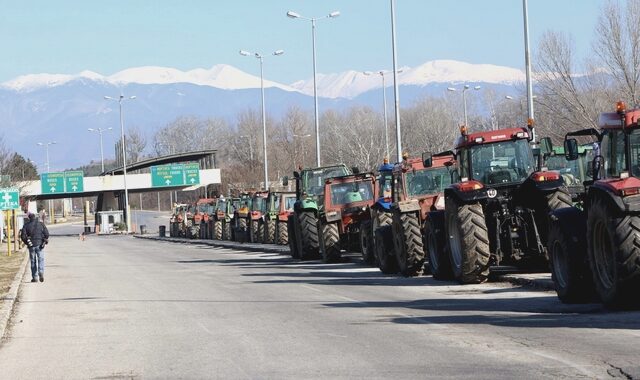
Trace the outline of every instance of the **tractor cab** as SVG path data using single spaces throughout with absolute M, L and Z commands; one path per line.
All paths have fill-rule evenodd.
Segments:
M 392 192 L 393 180 L 392 170 L 393 172 L 394 165 L 390 164 L 387 157 L 385 157 L 382 165 L 378 169 L 378 174 L 376 180 L 376 187 L 377 197 L 376 202 L 373 207 L 386 211 L 390 211 Z
M 553 147 L 550 154 L 546 158 L 543 165 L 549 170 L 558 171 L 572 196 L 575 202 L 585 190 L 584 182 L 592 180 L 592 171 L 591 163 L 594 157 L 594 144 L 583 144 L 578 147 L 578 158 L 575 160 L 567 160 L 565 154 L 564 147 L 560 146 Z

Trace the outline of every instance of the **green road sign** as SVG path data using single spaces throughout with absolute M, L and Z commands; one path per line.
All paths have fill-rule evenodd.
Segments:
M 65 192 L 64 185 L 64 172 L 51 172 L 49 173 L 42 173 L 40 179 L 41 177 L 41 188 L 42 194 L 52 194 L 63 193 Z
M 64 172 L 65 180 L 65 192 L 70 193 L 76 193 L 84 191 L 83 180 L 83 171 L 70 171 Z
M 169 165 L 153 166 L 151 168 L 151 175 L 152 187 L 182 186 L 186 183 L 185 182 L 184 164 L 167 164 Z
M 14 188 L 0 188 L 0 210 L 11 210 L 20 208 L 19 201 L 19 191 Z
M 184 165 L 185 173 L 185 183 L 188 185 L 195 185 L 200 183 L 200 171 L 199 164 L 197 163 L 189 163 L 191 164 L 186 164 Z

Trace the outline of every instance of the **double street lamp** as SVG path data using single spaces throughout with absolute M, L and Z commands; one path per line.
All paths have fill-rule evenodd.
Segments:
M 264 77 L 263 68 L 264 56 L 259 53 L 251 53 L 244 50 L 240 50 L 239 53 L 244 56 L 253 56 L 260 61 L 261 97 L 262 118 L 263 130 L 263 149 L 264 171 L 264 188 L 267 189 L 269 188 L 268 179 L 268 172 L 267 149 L 266 124 L 265 97 L 264 96 Z M 283 50 L 277 50 L 271 54 L 274 56 L 279 56 L 285 53 Z
M 128 192 L 126 177 L 127 175 L 126 157 L 125 140 L 124 127 L 122 107 L 122 102 L 125 100 L 131 100 L 136 99 L 136 96 L 132 96 L 125 98 L 122 94 L 116 98 L 108 96 L 104 96 L 104 99 L 118 102 L 119 106 L 120 119 L 121 137 L 122 156 L 123 162 L 123 173 L 125 209 L 125 216 L 127 228 L 127 233 L 131 233 L 131 228 L 129 207 Z
M 387 159 L 389 156 L 389 152 L 388 129 L 387 105 L 386 94 L 386 86 L 385 75 L 392 73 L 392 71 L 384 70 L 380 70 L 375 72 L 366 71 L 362 74 L 369 76 L 369 75 L 378 74 L 382 79 L 383 104 L 384 129 L 385 131 L 385 152 Z M 400 73 L 404 70 L 400 69 L 396 73 Z
M 56 141 L 51 141 L 53 142 L 45 142 L 47 143 L 38 142 L 37 145 L 45 147 L 46 155 L 46 160 L 45 165 L 46 163 L 47 172 L 50 172 L 49 150 L 49 146 L 52 145 L 56 144 Z
M 340 11 L 334 11 L 327 15 L 319 18 L 309 18 L 292 11 L 288 11 L 286 15 L 290 18 L 297 19 L 301 19 L 311 21 L 312 29 L 312 43 L 313 65 L 313 79 L 314 101 L 314 118 L 315 124 L 316 146 L 316 164 L 318 167 L 321 165 L 320 154 L 319 123 L 318 105 L 317 84 L 316 61 L 316 39 L 315 35 L 316 25 L 316 21 L 327 18 L 335 18 L 340 15 Z
M 104 161 L 103 140 L 103 132 L 112 130 L 114 128 L 110 127 L 105 129 L 101 128 L 88 128 L 88 131 L 92 132 L 96 132 L 99 134 L 100 138 L 100 144 L 101 162 L 101 166 L 102 172 L 103 174 L 105 170 L 104 165 Z
M 467 111 L 466 94 L 465 96 L 466 91 L 470 90 L 471 88 L 469 85 L 464 85 L 462 89 L 461 88 L 462 93 L 463 103 L 464 121 L 464 125 L 468 128 Z M 458 91 L 458 89 L 452 87 L 448 87 L 447 90 L 453 92 Z M 482 86 L 476 86 L 472 88 L 475 90 L 480 90 Z

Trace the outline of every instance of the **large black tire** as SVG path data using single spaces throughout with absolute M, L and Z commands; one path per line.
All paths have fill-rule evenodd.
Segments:
M 291 257 L 298 259 L 300 256 L 296 236 L 297 233 L 296 228 L 297 230 L 296 215 L 291 215 L 288 219 L 287 224 L 288 238 L 289 236 L 288 242 L 290 250 Z
M 489 236 L 483 210 L 481 204 L 477 203 L 459 205 L 455 200 L 448 198 L 445 204 L 445 220 L 449 243 L 450 260 L 454 278 L 463 284 L 480 283 L 487 280 L 489 273 L 490 250 L 489 243 Z
M 371 265 L 375 263 L 375 256 L 373 240 L 373 225 L 372 221 L 366 221 L 361 223 L 359 231 L 360 248 L 363 260 L 367 264 Z
M 236 231 L 236 236 L 234 237 L 234 241 L 245 242 L 248 238 L 249 233 L 248 224 L 248 220 L 245 218 L 239 218 L 238 221 L 238 227 Z
M 251 220 L 248 222 L 249 224 L 248 232 L 249 236 L 249 242 L 252 243 L 258 243 L 259 221 L 255 220 Z
M 565 303 L 582 303 L 587 302 L 593 298 L 594 292 L 593 278 L 589 267 L 586 253 L 584 249 L 584 243 L 580 242 L 575 242 L 568 235 L 564 233 L 558 222 L 552 222 L 548 237 L 548 246 L 551 272 L 557 294 L 560 300 Z
M 380 267 L 380 263 L 378 261 L 378 255 L 376 252 L 376 244 L 375 231 L 380 227 L 386 226 L 392 224 L 392 213 L 388 212 L 378 209 L 373 209 L 374 214 L 372 220 L 373 225 L 371 231 L 372 234 L 371 239 L 372 250 L 374 257 L 374 261 L 376 266 Z
M 378 266 L 381 272 L 385 274 L 394 274 L 398 272 L 398 265 L 397 260 L 394 254 L 394 248 L 392 227 L 389 224 L 376 229 L 374 233 L 375 244 L 374 249 L 375 249 Z
M 271 219 L 267 219 L 264 225 L 264 229 L 263 242 L 266 244 L 275 244 L 276 225 L 276 221 Z
M 200 235 L 200 228 L 199 224 L 197 225 L 192 225 L 189 229 L 189 238 L 192 239 L 199 239 Z
M 403 276 L 416 276 L 422 274 L 424 269 L 424 261 L 425 257 L 421 231 L 420 226 L 419 214 L 417 212 L 405 213 L 394 212 L 393 230 L 394 248 L 400 272 Z
M 228 240 L 226 241 L 232 240 L 232 233 L 231 222 L 226 220 L 225 219 L 222 223 L 223 230 L 222 231 L 222 240 Z
M 264 244 L 264 222 L 263 220 L 259 220 L 258 223 L 258 227 L 256 239 L 256 243 L 259 243 Z
M 566 187 L 562 187 L 546 195 L 546 202 L 541 209 L 535 212 L 537 228 L 539 232 L 542 244 L 547 247 L 548 235 L 550 228 L 551 221 L 549 216 L 549 212 L 559 209 L 573 206 L 572 198 Z M 548 258 L 550 252 L 546 252 Z
M 287 224 L 289 223 L 285 222 L 278 221 L 277 224 L 277 244 L 280 245 L 287 245 L 289 241 L 289 230 Z
M 331 223 L 325 224 L 321 221 L 319 221 L 317 226 L 318 232 L 322 238 L 320 240 L 319 248 L 322 259 L 324 263 L 332 263 L 339 262 L 341 257 L 340 242 L 338 227 L 337 223 Z
M 303 211 L 298 213 L 297 218 L 300 231 L 300 240 L 297 247 L 301 247 L 300 254 L 300 259 L 303 260 L 317 258 L 319 253 L 319 242 L 317 226 L 317 217 L 313 211 Z
M 453 273 L 451 269 L 451 263 L 446 250 L 446 239 L 443 231 L 437 231 L 430 218 L 426 220 L 423 235 L 424 246 L 429 258 L 429 266 L 430 272 L 435 279 L 440 280 L 449 280 L 453 279 Z
M 217 220 L 214 223 L 213 239 L 218 240 L 222 240 L 223 238 L 223 230 L 222 221 Z
M 597 198 L 592 201 L 587 220 L 588 254 L 596 291 L 602 302 L 609 307 L 618 308 L 625 307 L 637 303 L 637 291 L 640 285 L 640 216 L 624 214 L 604 199 Z

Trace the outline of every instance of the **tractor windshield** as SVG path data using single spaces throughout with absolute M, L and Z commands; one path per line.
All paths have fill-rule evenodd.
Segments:
M 392 189 L 392 176 L 391 172 L 382 172 L 378 178 L 378 193 L 381 198 L 390 198 Z
M 294 195 L 290 195 L 292 196 L 285 196 L 284 199 L 284 206 L 285 210 L 289 211 L 293 211 L 295 202 L 296 202 L 296 199 Z M 279 209 L 279 202 L 278 205 L 277 209 Z
M 329 178 L 342 176 L 350 174 L 349 173 L 345 166 L 337 166 L 333 167 L 322 168 L 315 170 L 309 170 L 304 172 L 303 184 L 307 195 L 312 196 L 322 195 L 324 191 L 324 182 Z
M 358 182 L 340 183 L 330 185 L 331 201 L 332 205 L 339 205 L 358 202 L 373 200 L 373 187 L 371 181 L 362 181 Z
M 475 145 L 470 150 L 470 167 L 472 172 L 470 177 L 483 183 L 489 185 L 499 185 L 523 182 L 535 170 L 535 162 L 533 157 L 532 150 L 527 140 L 521 138 L 521 140 L 497 142 L 496 143 Z
M 265 207 L 266 202 L 266 198 L 260 197 L 255 197 L 253 200 L 251 207 L 252 210 L 255 211 L 263 211 L 263 207 Z
M 445 188 L 451 184 L 451 176 L 447 167 L 442 167 L 438 168 L 432 168 L 413 171 L 407 171 L 406 178 L 407 191 L 409 196 L 415 196 L 443 192 Z
M 217 206 L 217 210 L 225 211 L 226 213 L 227 205 L 227 201 L 225 200 L 218 200 Z

